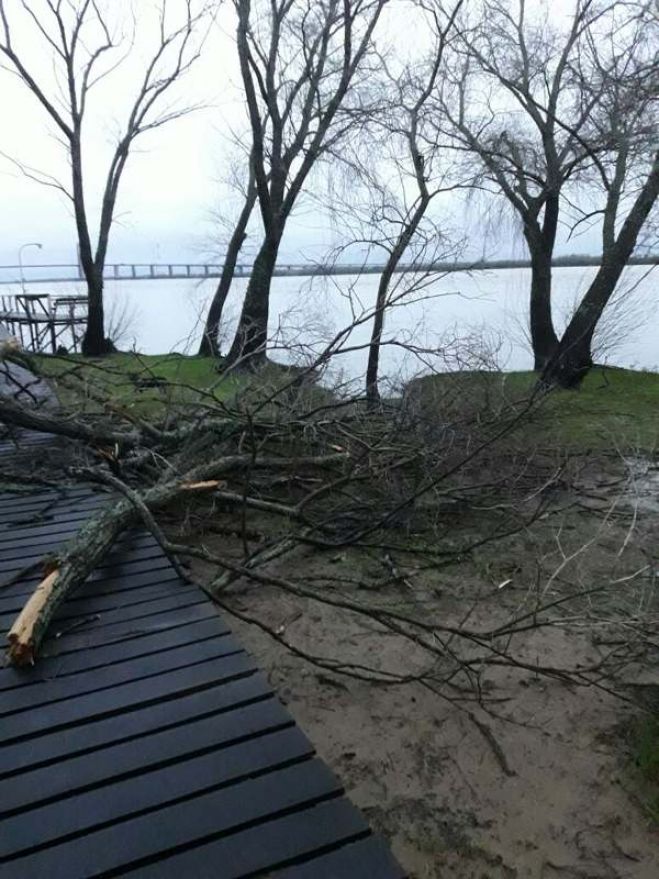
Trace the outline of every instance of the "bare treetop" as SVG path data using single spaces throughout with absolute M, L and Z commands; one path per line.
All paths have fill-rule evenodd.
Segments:
M 309 167 L 321 151 L 326 151 L 340 136 L 343 126 L 349 125 L 350 110 L 349 93 L 356 93 L 354 77 L 369 45 L 370 35 L 386 0 L 280 0 L 276 2 L 234 0 L 238 16 L 238 49 L 246 100 L 255 143 L 256 156 L 255 169 L 262 209 L 272 200 L 264 164 L 272 164 L 272 195 L 277 202 L 281 190 L 290 182 L 291 190 L 285 198 L 286 210 L 290 209 Z
M 585 95 L 597 94 L 582 139 L 584 148 L 590 150 L 590 161 L 582 175 L 589 185 L 580 203 L 573 206 L 575 217 L 572 228 L 573 234 L 594 222 L 601 223 L 603 246 L 606 251 L 613 247 L 617 232 L 639 190 L 643 187 L 656 156 L 659 126 L 659 20 L 651 2 L 639 3 L 620 3 L 610 11 L 601 28 L 595 28 L 589 33 L 587 46 L 579 70 L 579 87 Z
M 256 257 L 234 343 L 228 357 L 234 362 L 246 356 L 261 359 L 265 357 L 270 284 L 286 223 L 316 161 L 331 148 L 365 116 L 364 91 L 358 88 L 361 74 L 367 75 L 367 66 L 361 69 L 372 48 L 372 34 L 388 0 L 249 0 L 233 0 L 237 15 L 237 52 L 251 132 L 252 148 L 250 157 L 264 231 L 264 241 Z
M 120 182 L 133 143 L 142 133 L 158 128 L 190 111 L 191 106 L 165 102 L 172 88 L 183 77 L 198 58 L 206 31 L 217 3 L 212 0 L 161 0 L 155 8 L 155 21 L 145 16 L 155 35 L 152 48 L 144 61 L 131 97 L 125 104 L 125 118 L 120 128 L 105 178 L 97 239 L 93 245 L 85 193 L 83 158 L 84 127 L 90 96 L 97 85 L 111 75 L 130 55 L 139 23 L 135 8 L 128 16 L 121 4 L 102 3 L 98 0 L 45 0 L 45 4 L 26 0 L 0 0 L 0 58 L 4 59 L 3 67 L 19 78 L 60 131 L 71 169 L 70 181 L 62 181 L 15 158 L 10 159 L 27 176 L 39 183 L 56 188 L 72 202 L 78 237 L 80 261 L 87 282 L 89 298 L 89 320 L 83 347 L 86 353 L 99 354 L 108 349 L 110 343 L 105 339 L 102 295 L 104 267 Z M 28 40 L 33 38 L 43 53 L 52 60 L 53 76 L 46 77 L 38 70 L 42 55 L 36 56 Z
M 545 0 L 531 6 L 523 0 L 486 0 L 470 7 L 460 23 L 461 38 L 455 50 L 459 60 L 453 75 L 443 84 L 442 104 L 456 151 L 465 155 L 465 165 L 472 168 L 474 185 L 484 190 L 502 194 L 520 221 L 532 262 L 530 326 L 536 369 L 542 369 L 558 345 L 551 312 L 551 263 L 558 230 L 566 204 L 566 185 L 578 181 L 607 143 L 587 136 L 591 117 L 602 96 L 602 83 L 593 82 L 589 89 L 584 89 L 582 72 L 592 36 L 598 23 L 607 17 L 613 5 L 603 0 L 573 0 L 566 16 L 557 16 L 555 7 Z

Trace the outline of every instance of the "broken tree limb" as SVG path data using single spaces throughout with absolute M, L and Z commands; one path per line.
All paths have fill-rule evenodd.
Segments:
M 15 651 L 15 660 L 17 664 L 25 664 L 31 662 L 33 658 L 29 646 L 30 641 L 39 617 L 50 599 L 59 575 L 59 569 L 56 568 L 41 581 L 14 623 L 8 634 L 8 642 Z
M 56 436 L 61 436 L 94 444 L 109 445 L 119 444 L 122 448 L 131 448 L 140 444 L 141 436 L 138 431 L 118 431 L 102 425 L 91 425 L 75 418 L 68 418 L 63 415 L 22 406 L 6 397 L 0 397 L 0 422 L 22 428 Z
M 54 614 L 67 595 L 83 584 L 89 575 L 107 554 L 123 531 L 143 518 L 143 510 L 156 510 L 183 496 L 196 492 L 216 491 L 220 483 L 219 476 L 256 468 L 296 469 L 303 465 L 326 466 L 346 461 L 346 455 L 313 456 L 296 458 L 265 457 L 254 460 L 252 455 L 227 455 L 198 466 L 183 475 L 146 489 L 137 495 L 123 499 L 93 516 L 56 558 L 57 576 L 48 582 L 48 589 L 37 587 L 38 596 L 32 595 L 11 631 L 7 653 L 8 660 L 17 666 L 33 663 Z M 81 474 L 108 483 L 107 476 L 88 469 Z
M 81 529 L 59 557 L 54 577 L 43 580 L 29 600 L 9 633 L 8 640 L 7 658 L 12 664 L 19 665 L 33 664 L 53 616 L 67 595 L 83 584 L 89 575 L 110 550 L 121 533 L 138 519 L 140 510 L 128 499 L 120 501 L 91 518 Z M 181 493 L 180 481 L 173 481 L 144 492 L 143 498 L 147 507 L 157 508 L 168 503 Z

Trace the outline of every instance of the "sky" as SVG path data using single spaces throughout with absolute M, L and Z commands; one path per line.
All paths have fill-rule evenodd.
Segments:
M 108 262 L 206 262 L 221 255 L 223 231 L 214 218 L 218 213 L 230 217 L 239 205 L 224 181 L 238 150 L 230 140 L 245 130 L 245 117 L 234 45 L 232 12 L 226 2 L 208 35 L 199 61 L 180 85 L 174 99 L 199 105 L 197 110 L 140 139 L 129 161 L 120 188 L 116 221 L 111 237 Z M 20 246 L 37 241 L 42 247 L 39 253 L 35 248 L 24 250 L 24 263 L 76 262 L 76 238 L 71 209 L 62 194 L 27 179 L 12 163 L 9 157 L 63 179 L 68 173 L 65 152 L 41 106 L 16 77 L 0 69 L 0 105 L 5 122 L 0 133 L 0 265 L 16 264 Z M 96 217 L 111 147 L 153 38 L 153 0 L 132 0 L 138 14 L 138 31 L 130 58 L 91 93 L 85 140 L 85 169 L 90 213 Z M 300 261 L 322 258 L 323 253 L 338 242 L 339 236 L 316 201 L 305 201 L 290 222 L 280 253 L 283 260 Z M 451 204 L 452 221 L 471 241 L 470 257 L 525 257 L 519 233 L 513 223 L 504 223 L 495 230 L 482 224 L 481 205 Z M 56 95 L 58 86 L 50 56 L 32 37 L 34 28 L 19 18 L 13 41 L 23 49 L 39 82 Z M 563 251 L 595 252 L 596 241 L 585 238 L 576 246 L 558 247 Z M 258 229 L 247 240 L 245 258 L 250 259 L 258 242 Z M 131 0 L 113 0 L 113 11 L 119 13 Z M 9 11 L 17 10 L 20 0 L 4 0 Z M 33 8 L 44 11 L 45 0 L 31 0 Z M 559 7 L 569 6 L 569 0 L 560 0 Z M 417 38 L 408 28 L 407 39 Z

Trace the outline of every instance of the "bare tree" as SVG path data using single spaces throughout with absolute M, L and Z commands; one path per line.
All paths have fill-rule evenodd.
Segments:
M 555 27 L 552 21 L 552 5 L 544 0 L 539 9 L 531 10 L 525 0 L 483 0 L 474 23 L 461 22 L 462 38 L 457 50 L 462 60 L 453 84 L 443 92 L 442 110 L 451 123 L 456 148 L 466 153 L 469 163 L 476 157 L 481 167 L 474 184 L 502 195 L 520 218 L 531 261 L 530 332 L 536 370 L 542 369 L 556 349 L 558 338 L 553 324 L 551 302 L 552 264 L 564 186 L 592 162 L 598 147 L 592 142 L 585 146 L 581 136 L 602 93 L 596 88 L 584 92 L 577 68 L 591 29 L 605 9 L 597 0 L 574 0 L 566 28 Z
M 208 310 L 198 354 L 202 356 L 218 357 L 219 353 L 219 332 L 225 303 L 231 288 L 239 255 L 247 235 L 247 229 L 256 201 L 257 195 L 255 177 L 250 163 L 249 174 L 242 207 L 228 241 L 218 284 Z
M 590 34 L 587 56 L 582 67 L 582 88 L 585 94 L 595 89 L 602 95 L 583 135 L 584 144 L 595 143 L 589 192 L 594 208 L 574 206 L 579 215 L 574 226 L 595 222 L 601 223 L 601 263 L 596 275 L 570 320 L 557 349 L 544 371 L 543 381 L 571 388 L 578 385 L 592 365 L 592 343 L 594 333 L 659 198 L 659 151 L 656 146 L 659 127 L 659 22 L 653 3 L 619 3 L 610 16 L 602 33 Z M 602 143 L 606 145 L 605 151 L 599 150 Z
M 235 222 L 230 226 L 231 232 L 227 242 L 219 281 L 209 307 L 199 348 L 199 355 L 216 357 L 220 356 L 220 334 L 221 322 L 225 304 L 231 288 L 239 256 L 247 236 L 247 231 L 257 200 L 257 191 L 254 164 L 253 148 L 249 144 L 249 134 L 244 133 L 233 135 L 233 144 L 237 150 L 237 161 L 231 163 L 229 182 L 233 189 L 237 190 L 242 201 L 242 207 Z M 226 223 L 226 217 L 219 218 Z
M 54 187 L 66 197 L 72 205 L 78 238 L 79 256 L 88 291 L 88 321 L 82 347 L 85 354 L 100 355 L 112 350 L 112 343 L 105 335 L 103 297 L 103 274 L 120 183 L 131 150 L 138 137 L 184 115 L 192 108 L 165 104 L 165 100 L 175 83 L 183 77 L 199 56 L 201 41 L 196 38 L 214 5 L 204 0 L 181 0 L 174 4 L 161 0 L 157 13 L 157 30 L 154 48 L 147 58 L 110 161 L 104 186 L 97 234 L 94 242 L 84 172 L 85 121 L 90 97 L 98 84 L 112 74 L 125 59 L 134 41 L 122 38 L 115 16 L 97 0 L 46 0 L 43 4 L 29 0 L 0 0 L 0 52 L 5 68 L 16 75 L 39 103 L 56 128 L 66 151 L 70 167 L 70 182 L 66 183 L 14 161 L 22 171 L 33 179 Z M 29 51 L 15 35 L 29 26 L 54 65 L 53 85 L 39 71 L 40 58 L 29 58 Z
M 384 66 L 387 74 L 385 86 L 393 98 L 390 110 L 377 122 L 390 147 L 395 149 L 390 161 L 399 171 L 401 196 L 396 205 L 384 198 L 379 212 L 381 219 L 393 226 L 395 231 L 383 242 L 388 255 L 378 284 L 366 375 L 366 398 L 369 405 L 376 406 L 380 398 L 378 383 L 380 349 L 386 310 L 393 278 L 403 259 L 410 249 L 416 250 L 413 261 L 428 258 L 428 245 L 436 246 L 443 236 L 433 224 L 429 235 L 421 236 L 416 248 L 412 247 L 432 201 L 441 192 L 458 187 L 459 183 L 447 182 L 441 171 L 439 140 L 440 133 L 434 108 L 427 105 L 434 92 L 444 57 L 445 48 L 463 1 L 458 0 L 447 17 L 443 15 L 439 4 L 420 4 L 419 19 L 434 36 L 434 44 L 427 65 L 409 64 L 398 74 L 394 75 Z M 412 194 L 406 198 L 411 183 Z
M 265 359 L 271 281 L 286 223 L 315 163 L 354 123 L 345 99 L 355 86 L 355 78 L 370 47 L 372 34 L 387 0 L 234 0 L 237 16 L 237 47 L 252 136 L 252 161 L 259 207 L 264 227 L 264 239 L 255 259 L 235 339 L 229 354 L 230 363 L 248 357 L 253 364 Z

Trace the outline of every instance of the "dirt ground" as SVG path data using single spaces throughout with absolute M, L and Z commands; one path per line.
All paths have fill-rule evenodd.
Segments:
M 485 674 L 482 685 L 490 703 L 484 712 L 465 689 L 465 700 L 450 701 L 419 683 L 392 685 L 360 681 L 320 669 L 297 657 L 254 626 L 234 619 L 232 624 L 316 748 L 341 779 L 351 799 L 390 842 L 397 857 L 413 879 L 623 879 L 655 879 L 659 874 L 659 830 L 643 809 L 641 788 L 633 766 L 629 727 L 638 710 L 605 691 L 501 667 Z M 479 618 L 522 605 L 533 570 L 560 571 L 547 589 L 575 588 L 603 577 L 623 577 L 647 556 L 647 546 L 657 541 L 656 510 L 651 503 L 639 502 L 637 483 L 634 504 L 626 496 L 610 516 L 601 495 L 594 501 L 587 485 L 578 504 L 563 514 L 463 565 L 389 586 L 386 600 L 402 607 L 432 607 L 449 616 L 476 590 L 484 599 Z M 257 617 L 297 646 L 321 656 L 343 658 L 404 673 L 419 671 L 423 661 L 402 639 L 364 618 L 269 586 L 241 585 L 230 598 L 233 608 Z M 613 611 L 610 606 L 592 609 L 592 625 L 562 623 L 529 636 L 525 655 L 545 664 L 574 665 L 601 655 L 598 622 Z M 275 568 L 285 577 L 331 573 L 338 583 L 362 565 L 377 567 L 379 559 L 305 552 Z M 588 549 L 561 567 L 571 548 L 589 542 Z M 659 676 L 646 668 L 642 677 L 648 687 L 659 683 Z M 628 683 L 637 683 L 638 669 L 628 670 Z M 642 595 L 654 588 L 654 572 Z M 197 576 L 204 576 L 204 565 L 196 565 Z

